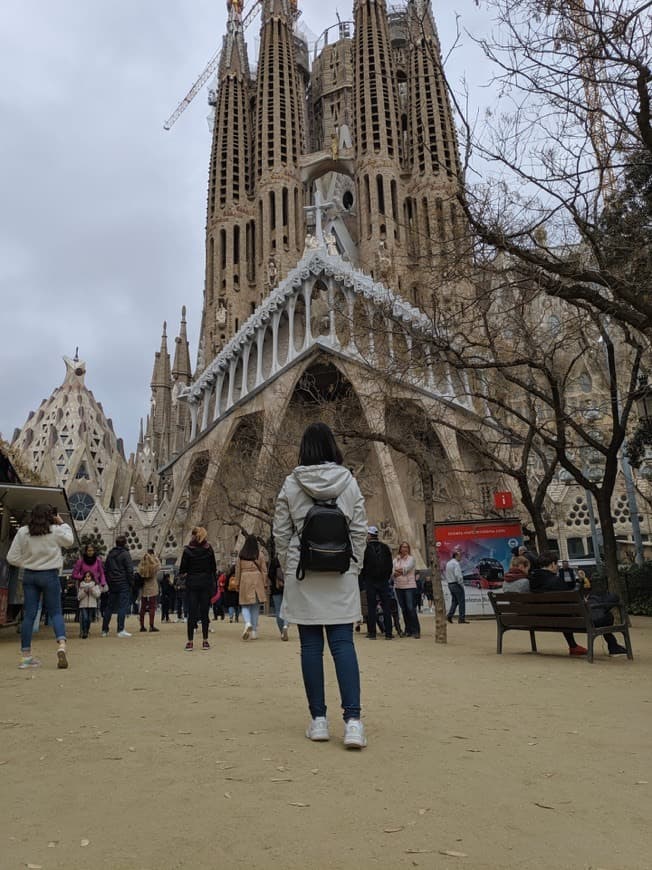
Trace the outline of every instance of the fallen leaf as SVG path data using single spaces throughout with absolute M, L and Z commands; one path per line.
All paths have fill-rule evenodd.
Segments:
M 286 768 L 283 766 L 279 766 L 275 769 L 280 772 L 285 772 Z
M 451 850 L 439 850 L 439 854 L 451 857 L 457 857 L 462 858 L 467 857 L 467 854 L 462 852 Z
M 107 756 L 109 757 L 105 757 L 104 760 L 122 760 L 123 757 L 121 756 Z
M 384 829 L 385 834 L 386 833 L 396 833 L 401 831 L 404 830 L 404 826 L 401 826 L 397 827 L 389 827 Z
M 132 746 L 131 746 L 127 749 L 131 752 L 135 752 L 136 750 L 136 748 Z
M 636 785 L 648 784 L 648 781 L 642 780 L 636 781 Z
M 470 739 L 469 737 L 461 735 L 452 735 L 453 738 L 457 739 L 466 740 Z
M 26 864 L 27 870 L 42 870 L 42 865 L 38 865 L 30 863 Z
M 63 738 L 56 737 L 58 738 L 55 738 L 57 742 L 62 743 L 64 742 Z
M 83 847 L 87 847 L 89 844 L 90 846 L 90 840 L 86 839 L 82 839 L 80 842 L 80 846 Z
M 294 781 L 290 778 L 272 778 L 269 782 L 276 783 L 288 782 L 292 782 Z
M 308 807 L 311 805 L 310 804 L 299 802 L 291 802 L 287 805 L 302 808 Z
M 528 742 L 528 746 L 534 746 L 538 745 L 537 742 Z
M 180 730 L 179 729 L 178 734 L 185 735 L 189 735 L 193 732 L 184 730 Z
M 0 765 L 4 765 L 7 764 L 7 761 L 5 760 L 1 761 L 0 760 Z
M 49 848 L 55 848 L 58 844 L 59 841 L 51 841 L 47 843 L 48 847 Z
M 224 795 L 225 798 L 230 800 L 231 798 L 231 794 L 229 792 L 225 792 Z
M 316 769 L 312 769 L 311 772 L 312 774 L 316 774 L 319 773 L 319 769 L 315 768 Z
M 550 810 L 554 810 L 556 808 L 553 806 L 549 805 L 539 802 L 534 802 L 536 806 L 546 809 Z
M 406 854 L 425 854 L 434 852 L 434 850 L 432 849 L 423 849 L 411 848 L 406 850 Z
M 429 812 L 430 810 L 430 808 L 420 808 L 418 812 L 419 815 L 422 816 Z
M 478 753 L 482 751 L 480 749 L 476 749 L 470 748 L 465 751 L 473 753 Z

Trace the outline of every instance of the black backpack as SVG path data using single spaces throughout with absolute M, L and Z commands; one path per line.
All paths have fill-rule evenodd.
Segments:
M 345 573 L 349 568 L 351 560 L 357 561 L 353 555 L 348 522 L 345 515 L 334 500 L 324 501 L 316 501 L 305 516 L 300 539 L 300 556 L 296 571 L 296 577 L 299 581 L 304 579 L 306 571 Z

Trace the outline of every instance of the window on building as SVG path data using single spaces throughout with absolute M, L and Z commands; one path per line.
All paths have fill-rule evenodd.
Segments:
M 584 543 L 584 538 L 568 538 L 567 543 L 568 553 L 569 559 L 581 558 L 585 556 Z

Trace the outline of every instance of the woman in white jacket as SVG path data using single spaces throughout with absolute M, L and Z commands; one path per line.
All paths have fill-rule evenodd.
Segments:
M 28 668 L 40 665 L 40 661 L 32 656 L 31 644 L 34 622 L 42 592 L 48 614 L 48 619 L 53 628 L 58 647 L 57 652 L 57 666 L 62 669 L 68 668 L 66 650 L 66 634 L 61 605 L 61 588 L 59 576 L 63 563 L 62 548 L 70 548 L 74 543 L 73 531 L 58 515 L 50 505 L 36 505 L 32 511 L 29 524 L 19 529 L 7 554 L 7 560 L 10 564 L 23 568 L 24 607 L 21 628 L 21 648 L 22 658 L 19 668 Z
M 345 725 L 344 743 L 347 748 L 363 748 L 367 743 L 360 717 L 360 677 L 353 637 L 353 625 L 361 619 L 358 574 L 366 544 L 367 524 L 364 500 L 354 476 L 342 465 L 343 459 L 330 428 L 322 422 L 308 425 L 301 442 L 299 464 L 285 480 L 277 500 L 274 521 L 274 533 L 276 552 L 285 575 L 284 594 L 281 615 L 285 622 L 296 624 L 299 630 L 303 679 L 312 720 L 305 734 L 310 740 L 323 741 L 330 739 L 326 711 L 323 664 L 324 632 L 335 664 Z M 307 571 L 302 581 L 297 579 L 301 532 L 306 515 L 316 501 L 334 500 L 347 519 L 354 559 L 345 573 Z

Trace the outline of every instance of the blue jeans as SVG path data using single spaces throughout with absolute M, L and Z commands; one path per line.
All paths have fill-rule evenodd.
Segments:
M 255 604 L 241 604 L 240 608 L 244 621 L 252 626 L 252 630 L 257 632 L 258 628 L 260 612 L 260 604 L 257 600 Z
M 465 593 L 464 586 L 458 582 L 450 583 L 448 585 L 452 596 L 451 603 L 448 613 L 448 618 L 452 619 L 453 615 L 459 605 L 459 619 L 463 621 L 465 618 Z
M 417 614 L 416 606 L 418 590 L 415 588 L 401 589 L 403 588 L 395 588 L 395 592 L 403 615 L 406 635 L 420 637 L 420 625 Z
M 274 607 L 276 621 L 280 632 L 286 624 L 284 620 L 280 616 L 280 611 L 283 598 L 283 594 L 281 593 L 271 595 Z
M 324 644 L 324 628 L 332 657 L 334 661 L 340 692 L 344 720 L 360 719 L 360 680 L 358 663 L 353 638 L 353 623 L 336 625 L 298 625 L 301 648 L 301 664 L 305 690 L 312 718 L 326 716 L 326 710 L 323 662 Z
M 103 615 L 102 632 L 108 632 L 110 621 L 114 611 L 117 611 L 117 628 L 119 632 L 124 630 L 126 617 L 131 605 L 131 590 L 127 583 L 112 585 L 109 590 L 109 596 L 106 608 Z
M 79 608 L 79 614 L 80 630 L 82 637 L 87 636 L 89 632 L 96 608 Z
M 25 569 L 23 579 L 24 602 L 23 617 L 21 627 L 21 650 L 26 651 L 31 648 L 33 626 L 37 611 L 41 594 L 43 595 L 44 605 L 47 610 L 49 623 L 52 627 L 57 640 L 66 640 L 66 635 L 61 603 L 61 587 L 58 569 L 42 570 L 33 570 Z

